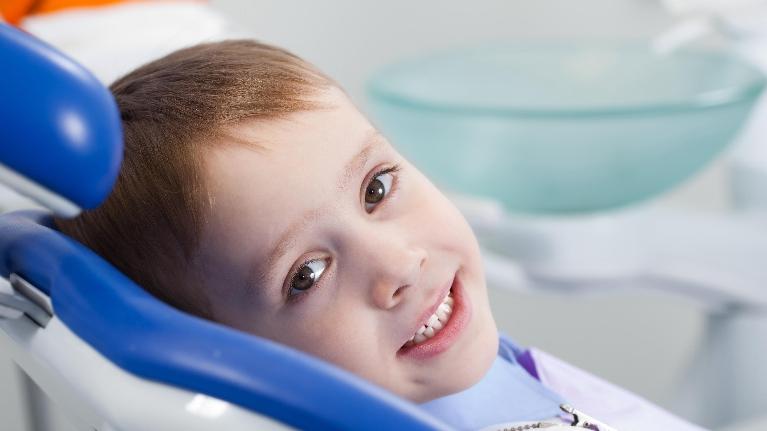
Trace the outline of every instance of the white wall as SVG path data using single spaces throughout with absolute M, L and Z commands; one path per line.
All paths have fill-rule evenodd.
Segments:
M 221 10 L 234 22 L 263 41 L 276 43 L 311 61 L 340 82 L 357 102 L 362 102 L 364 80 L 377 68 L 394 60 L 435 49 L 502 39 L 592 37 L 641 37 L 656 33 L 670 24 L 670 20 L 654 0 L 478 0 L 474 1 L 406 0 L 372 1 L 338 0 L 318 1 L 211 0 L 212 4 Z

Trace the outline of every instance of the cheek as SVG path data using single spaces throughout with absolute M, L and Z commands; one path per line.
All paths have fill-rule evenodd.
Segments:
M 364 365 L 375 363 L 372 359 L 378 355 L 376 339 L 377 329 L 367 314 L 361 313 L 359 305 L 355 306 L 330 304 L 324 304 L 316 307 L 323 312 L 296 312 L 297 317 L 288 319 L 293 323 L 284 323 L 284 330 L 279 333 L 269 337 L 274 340 L 319 357 L 357 374 L 365 375 L 369 373 Z M 304 298 L 309 300 L 318 298 Z
M 386 343 L 380 341 L 388 339 L 391 334 L 376 314 L 355 300 L 351 296 L 336 302 L 332 300 L 328 302 L 318 301 L 311 305 L 313 309 L 293 312 L 293 317 L 280 316 L 272 321 L 281 321 L 282 331 L 271 331 L 266 337 L 322 359 L 376 384 L 391 390 L 397 389 L 390 386 L 398 374 L 393 352 L 386 352 Z M 320 298 L 305 298 L 308 300 Z
M 439 250 L 446 251 L 460 260 L 460 264 L 474 301 L 478 314 L 489 314 L 489 308 L 483 266 L 479 245 L 477 239 L 466 220 L 454 204 L 426 178 L 422 176 L 422 180 L 417 194 L 424 197 L 420 200 L 425 203 L 422 208 L 415 212 L 420 219 L 417 224 L 422 227 L 420 231 L 425 235 L 422 240 Z
M 420 202 L 415 213 L 419 219 L 419 223 L 421 227 L 427 226 L 430 233 L 439 232 L 436 238 L 443 238 L 448 241 L 445 245 L 458 251 L 462 251 L 466 258 L 479 259 L 479 248 L 475 237 L 469 225 L 457 208 L 441 191 L 422 174 L 418 171 L 417 176 L 418 185 L 414 191 L 413 196 L 414 202 Z

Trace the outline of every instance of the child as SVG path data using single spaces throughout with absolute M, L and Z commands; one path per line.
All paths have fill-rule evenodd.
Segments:
M 551 390 L 534 376 L 546 370 L 527 365 L 509 341 L 499 338 L 489 306 L 477 241 L 460 213 L 422 174 L 399 155 L 354 106 L 334 82 L 308 64 L 281 49 L 243 40 L 200 45 L 178 51 L 144 66 L 113 83 L 111 88 L 120 110 L 125 136 L 125 156 L 120 176 L 111 195 L 101 207 L 72 220 L 57 220 L 61 230 L 92 248 L 153 294 L 185 311 L 277 341 L 325 359 L 416 403 L 462 429 L 475 429 L 499 424 L 542 427 L 539 421 L 565 424 L 560 406 L 572 392 Z M 696 429 L 633 397 L 634 412 L 605 399 L 621 391 L 592 378 L 592 396 L 616 427 L 659 425 L 659 429 Z M 612 429 L 597 422 L 600 431 Z

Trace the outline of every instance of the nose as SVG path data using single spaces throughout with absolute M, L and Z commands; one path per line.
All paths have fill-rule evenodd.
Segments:
M 418 283 L 421 277 L 428 255 L 424 248 L 412 245 L 407 245 L 394 239 L 382 239 L 370 245 L 371 251 L 367 256 L 372 260 L 368 262 L 370 273 L 370 297 L 375 307 L 386 310 L 394 308 L 404 300 Z

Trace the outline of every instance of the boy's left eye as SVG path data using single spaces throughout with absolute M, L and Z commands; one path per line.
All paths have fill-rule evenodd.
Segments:
M 365 210 L 370 214 L 380 202 L 387 196 L 391 189 L 394 178 L 393 172 L 399 168 L 395 166 L 384 170 L 376 174 L 368 184 L 364 192 Z

